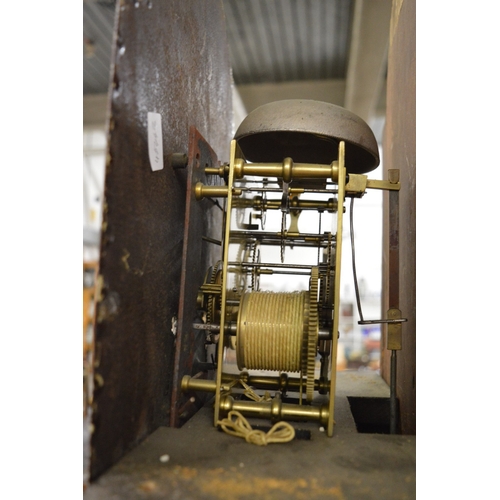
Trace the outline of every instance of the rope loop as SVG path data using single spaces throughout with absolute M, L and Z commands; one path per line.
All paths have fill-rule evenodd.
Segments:
M 293 440 L 295 436 L 295 429 L 288 423 L 283 421 L 276 423 L 266 434 L 264 431 L 253 429 L 245 417 L 238 411 L 233 410 L 228 413 L 228 417 L 217 422 L 227 434 L 243 438 L 249 443 L 262 446 L 272 443 L 284 443 Z

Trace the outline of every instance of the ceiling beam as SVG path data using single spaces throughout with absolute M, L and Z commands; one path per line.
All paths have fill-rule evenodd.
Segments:
M 385 88 L 385 83 L 392 0 L 355 0 L 351 42 L 349 56 L 344 106 L 370 124 L 380 113 L 379 104 L 385 102 L 385 98 L 381 94 Z

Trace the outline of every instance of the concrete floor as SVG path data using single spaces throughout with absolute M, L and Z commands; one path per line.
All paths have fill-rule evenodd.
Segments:
M 343 499 L 347 500 L 380 499 L 384 500 L 416 498 L 416 436 L 358 433 L 351 413 L 347 396 L 388 398 L 389 394 L 388 386 L 376 372 L 343 371 L 338 373 L 334 437 L 328 439 L 317 423 L 296 423 L 294 427 L 311 431 L 311 440 L 294 440 L 288 443 L 256 446 L 216 430 L 213 426 L 213 409 L 209 406 L 205 407 L 181 428 L 160 428 L 88 487 L 83 496 L 84 500 L 170 499 L 175 500 L 248 500 Z

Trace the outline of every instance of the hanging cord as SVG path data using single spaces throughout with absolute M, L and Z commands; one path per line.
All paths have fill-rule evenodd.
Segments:
M 243 438 L 249 443 L 262 446 L 272 443 L 285 443 L 294 439 L 295 435 L 295 430 L 288 422 L 278 422 L 266 433 L 261 430 L 253 429 L 244 416 L 240 412 L 232 410 L 228 413 L 228 417 L 217 422 L 227 434 Z
M 244 381 L 240 378 L 236 378 L 226 386 L 230 390 L 226 393 L 230 393 L 232 388 L 238 384 L 242 386 L 244 390 L 243 393 L 246 397 L 255 401 L 268 401 L 272 398 L 268 391 L 265 392 L 264 396 L 260 396 Z
M 361 308 L 360 296 L 359 291 L 357 277 L 355 261 L 355 253 L 354 238 L 353 217 L 353 213 L 354 197 L 352 197 L 350 207 L 350 235 L 351 239 L 352 261 L 353 274 L 356 297 L 358 311 L 361 321 L 365 321 L 364 320 Z
M 268 401 L 272 399 L 268 391 L 265 392 L 264 396 L 259 396 L 249 385 L 245 383 L 242 379 L 237 378 L 230 382 L 227 387 L 230 390 L 226 393 L 230 393 L 231 388 L 239 384 L 246 390 L 242 393 L 250 399 L 257 402 Z
M 272 399 L 268 391 L 265 392 L 264 396 L 260 396 L 248 385 L 242 380 L 240 378 L 239 382 L 245 389 L 244 393 L 248 398 L 258 402 L 271 400 Z

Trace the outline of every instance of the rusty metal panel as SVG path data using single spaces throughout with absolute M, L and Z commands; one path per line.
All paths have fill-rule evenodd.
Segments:
M 188 153 L 190 126 L 194 126 L 210 144 L 218 158 L 228 161 L 232 126 L 230 70 L 223 9 L 220 1 L 173 0 L 169 1 L 121 1 L 117 5 L 108 110 L 109 121 L 104 203 L 95 333 L 96 348 L 95 374 L 99 384 L 94 393 L 91 475 L 94 479 L 159 426 L 169 425 L 174 376 L 175 337 L 172 331 L 172 321 L 178 314 L 184 235 L 187 177 L 187 169 L 173 169 L 170 160 L 172 153 Z M 162 125 L 163 169 L 152 171 L 148 150 L 148 112 L 159 113 Z M 208 216 L 203 224 L 211 225 Z
M 222 236 L 222 208 L 211 200 L 207 199 L 199 201 L 195 199 L 194 188 L 198 181 L 205 185 L 214 183 L 214 176 L 205 177 L 204 168 L 219 166 L 217 156 L 210 146 L 195 127 L 190 128 L 189 153 L 187 159 L 187 175 L 185 225 L 179 300 L 179 312 L 177 324 L 173 382 L 172 387 L 172 404 L 170 414 L 170 424 L 176 427 L 180 426 L 202 407 L 212 395 L 206 394 L 184 395 L 180 389 L 180 384 L 184 375 L 215 378 L 214 370 L 200 370 L 199 364 L 206 361 L 205 342 L 204 332 L 194 332 L 192 325 L 195 320 L 199 320 L 197 308 L 197 296 L 199 288 L 203 283 L 205 273 L 210 265 L 221 259 L 221 244 L 215 246 L 206 239 L 216 240 Z M 218 184 L 222 183 L 221 179 L 217 178 Z

